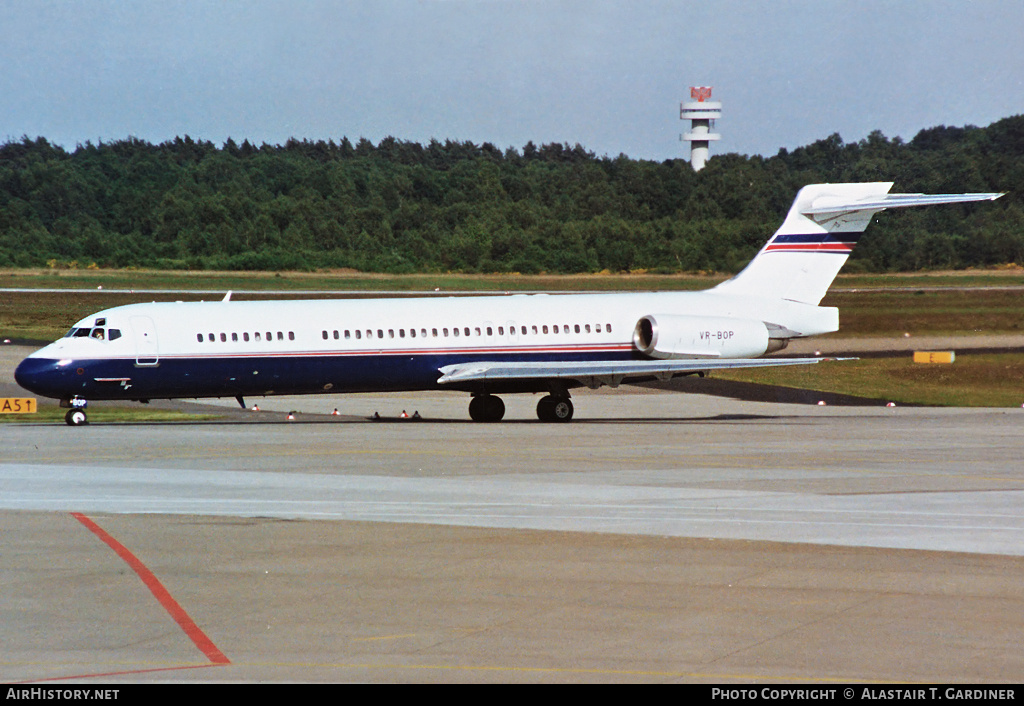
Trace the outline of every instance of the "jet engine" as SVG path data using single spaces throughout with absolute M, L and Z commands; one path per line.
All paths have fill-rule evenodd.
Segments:
M 640 352 L 657 359 L 688 358 L 753 358 L 784 347 L 787 341 L 771 339 L 769 327 L 764 321 L 719 317 L 664 315 L 646 315 L 637 322 L 633 335 L 633 345 Z

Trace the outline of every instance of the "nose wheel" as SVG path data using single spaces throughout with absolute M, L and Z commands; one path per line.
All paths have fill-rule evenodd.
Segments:
M 70 409 L 65 416 L 65 421 L 68 426 L 80 426 L 85 425 L 89 422 L 85 411 L 81 409 Z

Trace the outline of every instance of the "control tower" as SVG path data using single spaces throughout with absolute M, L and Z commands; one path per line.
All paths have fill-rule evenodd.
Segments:
M 691 165 L 695 171 L 699 171 L 704 167 L 709 155 L 709 142 L 722 139 L 720 134 L 710 132 L 714 127 L 714 121 L 721 116 L 721 102 L 714 102 L 710 101 L 712 89 L 709 85 L 690 88 L 691 101 L 680 103 L 680 120 L 691 120 L 691 131 L 684 134 L 681 139 L 691 143 Z

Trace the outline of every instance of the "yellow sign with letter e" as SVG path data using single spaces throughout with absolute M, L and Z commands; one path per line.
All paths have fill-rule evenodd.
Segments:
M 28 414 L 37 412 L 37 402 L 36 398 L 0 398 L 0 414 Z
M 914 363 L 932 363 L 949 364 L 954 362 L 956 354 L 952 351 L 915 351 L 913 355 Z

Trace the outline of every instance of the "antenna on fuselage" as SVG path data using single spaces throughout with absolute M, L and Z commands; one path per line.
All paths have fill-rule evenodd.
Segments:
M 226 302 L 230 301 L 232 293 L 232 290 L 229 290 L 226 294 L 222 300 L 222 302 Z

